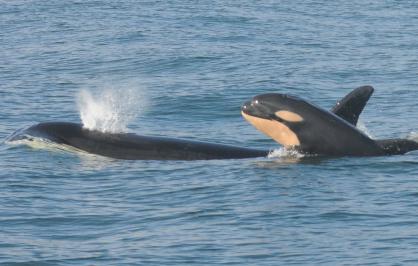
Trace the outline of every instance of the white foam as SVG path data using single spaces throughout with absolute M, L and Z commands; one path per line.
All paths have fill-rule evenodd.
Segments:
M 418 142 L 418 132 L 413 131 L 412 133 L 411 131 L 407 137 L 407 139 L 417 142 Z
M 364 133 L 370 138 L 372 139 L 374 138 L 373 136 L 368 129 L 365 124 L 365 123 L 360 120 L 359 120 L 357 124 L 357 128 Z
M 307 155 L 302 154 L 295 150 L 289 149 L 287 149 L 283 147 L 277 149 L 275 149 L 269 152 L 268 157 L 269 159 L 276 158 L 293 158 L 297 159 L 305 157 Z
M 104 132 L 118 133 L 127 131 L 128 124 L 137 117 L 138 114 L 144 111 L 146 102 L 141 92 L 137 89 L 105 89 L 94 94 L 88 90 L 82 90 L 79 92 L 77 101 L 81 120 L 84 127 L 92 130 L 96 130 Z

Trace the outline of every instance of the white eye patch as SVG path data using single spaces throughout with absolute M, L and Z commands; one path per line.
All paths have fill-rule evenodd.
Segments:
M 301 116 L 295 113 L 294 112 L 281 110 L 282 111 L 279 111 L 275 112 L 275 115 L 279 118 L 285 121 L 292 122 L 300 122 L 304 120 Z

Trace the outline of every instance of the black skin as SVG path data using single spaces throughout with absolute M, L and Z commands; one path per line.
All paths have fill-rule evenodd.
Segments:
M 92 154 L 96 154 L 117 159 L 140 160 L 198 160 L 221 159 L 235 159 L 259 157 L 267 157 L 270 151 L 245 148 L 202 142 L 179 139 L 147 136 L 142 136 L 134 134 L 118 134 L 106 133 L 84 129 L 81 124 L 61 122 L 49 122 L 34 125 L 14 136 L 11 140 L 25 138 L 30 139 L 30 136 L 45 138 L 59 144 L 64 144 Z M 352 94 L 342 99 L 343 104 L 336 104 L 342 108 L 345 108 L 346 102 L 353 101 L 359 96 Z M 351 108 L 352 113 L 358 111 Z M 356 101 L 360 102 L 361 98 Z
M 359 117 L 365 106 L 367 102 L 370 98 L 374 91 L 374 88 L 370 86 L 363 86 L 358 88 L 357 88 L 344 97 L 344 98 L 337 102 L 335 106 L 331 110 L 331 112 L 353 125 L 356 126 Z
M 84 129 L 81 124 L 61 122 L 48 122 L 34 125 L 24 131 L 22 135 L 16 136 L 16 138 L 27 135 L 37 137 L 42 137 L 59 144 L 65 144 L 90 153 L 118 159 L 137 160 L 199 160 L 222 159 L 238 159 L 256 157 L 266 157 L 270 151 L 236 147 L 225 145 L 171 138 L 144 136 L 124 133 L 118 134 L 106 133 Z
M 276 94 L 272 93 L 255 96 L 251 101 L 244 104 L 241 110 L 248 115 L 269 120 L 275 120 L 282 123 L 295 133 L 301 144 L 293 148 L 303 153 L 330 156 L 371 156 L 394 155 L 403 154 L 414 150 L 418 150 L 418 143 L 412 140 L 400 139 L 372 140 L 362 132 L 355 127 L 359 116 L 371 94 L 373 93 L 373 88 L 369 86 L 365 86 L 356 89 L 342 100 L 333 108 L 331 112 L 320 108 L 298 97 L 282 94 Z M 282 110 L 293 112 L 301 116 L 304 120 L 300 122 L 293 122 L 285 121 L 274 114 L 278 111 L 284 111 Z
M 366 86 L 358 88 L 338 102 L 332 111 L 338 116 L 312 105 L 296 97 L 277 94 L 268 94 L 254 97 L 264 103 L 252 109 L 248 107 L 251 103 L 244 105 L 242 109 L 248 114 L 267 119 L 279 119 L 273 115 L 280 107 L 297 113 L 302 112 L 305 120 L 299 125 L 289 123 L 281 120 L 296 132 L 303 145 L 294 148 L 306 153 L 338 156 L 345 155 L 364 156 L 394 154 L 401 154 L 411 150 L 418 149 L 417 143 L 407 140 L 388 140 L 374 141 L 370 139 L 354 127 L 360 114 L 373 91 L 372 87 Z M 48 122 L 34 125 L 14 136 L 11 140 L 17 140 L 23 138 L 30 138 L 30 136 L 45 138 L 56 143 L 68 145 L 87 152 L 118 159 L 143 160 L 198 160 L 221 159 L 236 159 L 258 157 L 265 157 L 269 154 L 269 150 L 262 150 L 243 148 L 225 145 L 171 138 L 156 137 L 131 134 L 118 134 L 106 133 L 84 129 L 81 124 L 61 122 Z M 339 115 L 351 123 L 346 122 Z

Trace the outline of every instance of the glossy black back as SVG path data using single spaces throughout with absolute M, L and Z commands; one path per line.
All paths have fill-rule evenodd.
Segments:
M 158 160 L 195 160 L 244 158 L 257 157 L 264 157 L 268 155 L 268 151 L 236 147 L 228 145 L 214 144 L 205 142 L 191 141 L 181 139 L 145 136 L 133 134 L 120 134 L 106 133 L 84 129 L 81 124 L 60 122 L 53 122 L 49 123 L 40 123 L 28 129 L 28 133 L 47 138 L 58 143 L 68 145 L 87 152 L 114 158 L 123 159 Z

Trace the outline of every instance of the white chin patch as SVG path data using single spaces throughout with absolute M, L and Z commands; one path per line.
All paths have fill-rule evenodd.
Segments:
M 273 139 L 280 144 L 287 147 L 300 145 L 300 142 L 296 134 L 288 127 L 282 123 L 278 122 L 279 121 L 265 119 L 245 114 L 246 113 L 242 112 L 243 117 L 254 126 L 254 127 Z

